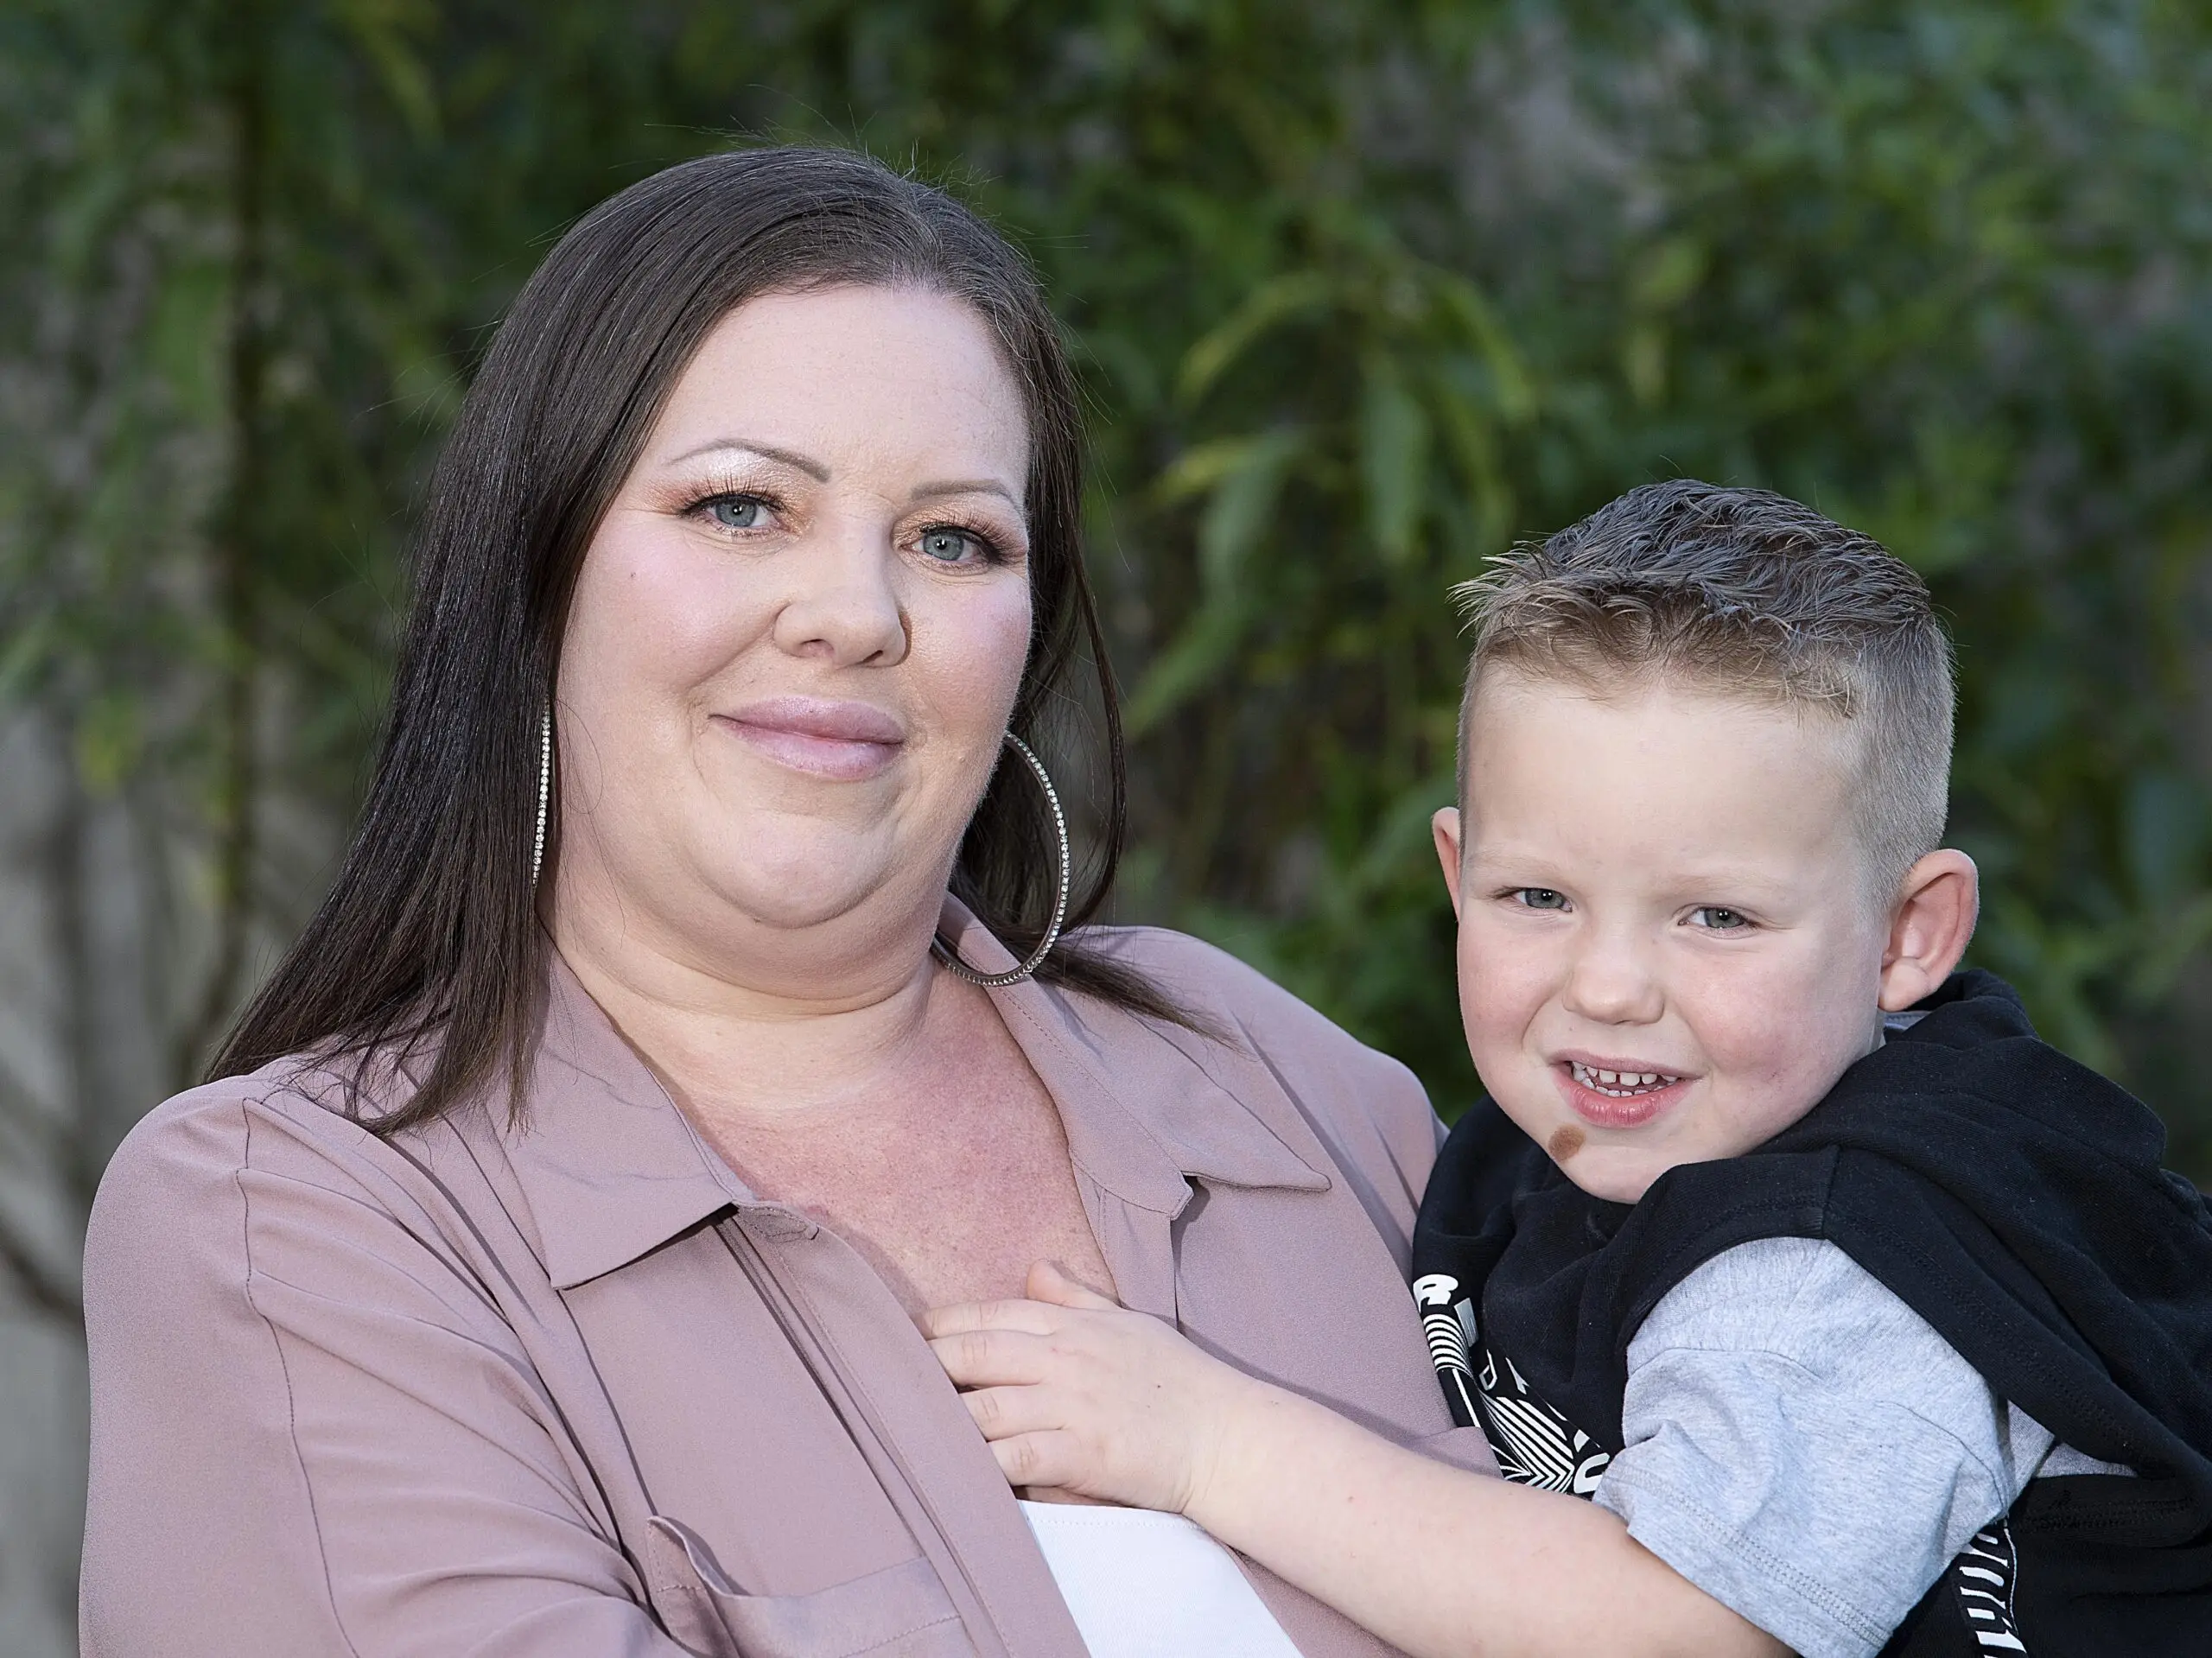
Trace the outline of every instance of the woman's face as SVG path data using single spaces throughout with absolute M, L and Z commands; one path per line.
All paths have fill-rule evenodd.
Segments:
M 998 759 L 1032 628 L 1025 498 L 1029 441 L 1023 402 L 983 322 L 961 302 L 918 289 L 841 287 L 753 299 L 718 324 L 686 371 L 585 556 L 562 656 L 558 699 L 562 842 L 556 912 L 565 935 L 582 906 L 638 942 L 706 966 L 748 935 L 807 928 L 854 916 L 859 930 L 920 914 L 932 925 L 952 856 Z

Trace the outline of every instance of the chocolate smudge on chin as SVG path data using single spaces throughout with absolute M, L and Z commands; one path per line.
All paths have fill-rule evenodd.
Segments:
M 1554 1132 L 1547 1142 L 1548 1153 L 1555 1163 L 1562 1165 L 1579 1153 L 1586 1144 L 1586 1136 L 1580 1128 L 1570 1124 L 1562 1126 Z

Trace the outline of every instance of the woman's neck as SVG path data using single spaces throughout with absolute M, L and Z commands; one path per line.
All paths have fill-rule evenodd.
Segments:
M 582 986 L 677 1099 L 701 1123 L 773 1128 L 836 1114 L 920 1058 L 932 1024 L 943 1026 L 941 1001 L 958 987 L 933 968 L 927 953 L 935 912 L 890 924 L 879 918 L 846 918 L 824 928 L 797 930 L 741 924 L 736 945 L 710 951 L 692 936 L 662 937 L 632 914 L 606 920 L 589 911 L 556 907 L 551 931 L 563 959 Z
M 1019 1295 L 1031 1262 L 1050 1258 L 1104 1293 L 1113 1286 L 1075 1183 L 1065 1128 L 1055 1103 L 984 992 L 935 967 L 928 952 L 942 898 L 934 894 L 925 912 L 912 905 L 826 930 L 725 926 L 724 934 L 756 949 L 702 960 L 696 931 L 655 938 L 636 912 L 573 910 L 557 916 L 553 934 L 567 963 L 707 1141 L 756 1195 L 808 1214 L 861 1252 L 910 1312 L 944 1302 Z

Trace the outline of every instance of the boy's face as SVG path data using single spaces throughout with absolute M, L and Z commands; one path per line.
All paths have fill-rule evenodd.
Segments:
M 1669 1166 L 1737 1155 L 1763 1142 L 1810 1109 L 1849 1064 L 1878 1046 L 1888 916 L 1870 899 L 1865 852 L 1850 798 L 1850 730 L 1840 721 L 1657 683 L 1628 684 L 1605 695 L 1493 669 L 1471 708 L 1465 813 L 1440 813 L 1437 836 L 1458 912 L 1459 1000 L 1471 1052 L 1484 1084 L 1503 1109 L 1593 1196 L 1632 1203 Z

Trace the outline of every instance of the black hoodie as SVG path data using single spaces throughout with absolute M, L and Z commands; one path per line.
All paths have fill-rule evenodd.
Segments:
M 1700 1264 L 1737 1243 L 1777 1236 L 1828 1239 L 1918 1313 L 2006 1399 L 2072 1447 L 2139 1474 L 2039 1478 L 1926 1595 L 1885 1651 L 1917 1655 L 2019 1649 L 2041 1657 L 2212 1654 L 2212 1212 L 2195 1186 L 2160 1167 L 2164 1128 L 2140 1102 L 2037 1039 L 2015 993 L 1991 974 L 1967 972 L 1920 1005 L 1923 1017 L 1853 1066 L 1807 1116 L 1750 1153 L 1669 1170 L 1631 1206 L 1586 1195 L 1488 1100 L 1456 1126 L 1433 1173 L 1416 1229 L 1413 1268 L 1445 1388 L 1461 1421 L 1484 1426 L 1511 1474 L 1587 1495 L 1620 1441 L 1628 1345 L 1660 1298 Z M 1479 1382 L 1466 1363 L 1469 1340 L 1481 1353 Z

